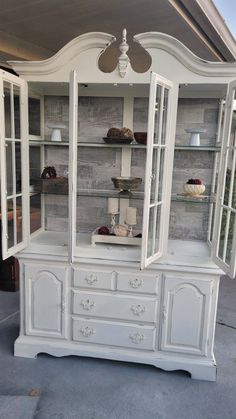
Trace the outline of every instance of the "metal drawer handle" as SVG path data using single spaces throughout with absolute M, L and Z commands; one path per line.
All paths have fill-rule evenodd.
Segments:
M 84 326 L 86 327 L 82 327 L 80 330 L 80 331 L 84 337 L 91 337 L 94 333 L 95 335 L 95 330 L 92 328 L 88 326 Z
M 91 285 L 98 281 L 97 275 L 93 273 L 85 277 L 85 279 L 89 285 Z
M 132 304 L 131 309 L 133 313 L 133 314 L 139 316 L 146 312 L 146 307 L 142 305 L 138 304 L 140 305 L 135 305 L 137 306 L 133 305 Z
M 142 286 L 144 282 L 143 279 L 139 278 L 134 278 L 136 279 L 131 279 L 129 280 L 129 284 L 130 284 L 132 288 L 136 289 L 141 287 Z
M 144 335 L 139 332 L 135 332 L 137 333 L 130 334 L 129 337 L 133 343 L 137 344 L 141 343 L 144 339 Z
M 89 299 L 84 299 L 86 300 L 82 300 L 81 303 L 80 303 L 84 310 L 91 310 L 96 305 L 94 301 Z

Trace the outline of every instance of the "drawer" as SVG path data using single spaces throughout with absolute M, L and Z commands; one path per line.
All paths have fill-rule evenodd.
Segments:
M 74 271 L 73 276 L 74 280 L 73 282 L 75 287 L 99 289 L 110 290 L 112 289 L 112 280 L 114 275 L 112 271 L 105 271 L 99 270 L 93 271 L 90 269 L 85 269 L 75 268 Z
M 158 293 L 158 282 L 159 276 L 158 274 L 154 275 L 150 275 L 143 274 L 139 272 L 135 273 L 125 272 L 118 272 L 117 279 L 117 290 L 122 291 L 139 293 L 156 294 Z
M 146 298 L 126 296 L 116 294 L 112 295 L 100 293 L 88 293 L 81 291 L 73 291 L 73 312 L 74 314 L 91 316 L 118 319 L 130 320 L 133 322 L 148 322 L 155 323 L 156 321 L 157 303 L 155 298 Z
M 73 319 L 73 340 L 82 342 L 107 345 L 112 346 L 117 346 L 137 349 L 150 350 L 154 350 L 155 346 L 155 328 L 151 326 L 140 326 L 94 320 L 77 319 Z

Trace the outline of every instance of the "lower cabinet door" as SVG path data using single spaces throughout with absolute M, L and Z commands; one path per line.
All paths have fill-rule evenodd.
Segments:
M 186 353 L 200 355 L 207 355 L 208 345 L 209 347 L 208 335 L 211 307 L 211 300 L 213 281 L 209 280 L 202 280 L 195 278 L 188 278 L 183 276 L 180 278 L 173 276 L 165 276 L 163 308 L 162 316 L 163 316 L 162 330 L 161 347 L 162 350 Z
M 33 335 L 60 338 L 66 338 L 66 324 L 65 324 L 67 308 L 66 287 L 68 271 L 66 267 L 58 267 L 51 265 L 43 265 L 25 264 L 25 292 L 26 296 L 25 303 L 26 327 L 26 334 Z

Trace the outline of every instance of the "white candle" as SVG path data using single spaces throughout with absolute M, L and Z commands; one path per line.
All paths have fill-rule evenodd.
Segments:
M 128 207 L 126 210 L 126 224 L 129 225 L 136 225 L 136 220 L 137 208 L 133 207 Z
M 117 214 L 119 213 L 118 206 L 118 198 L 108 198 L 108 213 L 111 214 Z

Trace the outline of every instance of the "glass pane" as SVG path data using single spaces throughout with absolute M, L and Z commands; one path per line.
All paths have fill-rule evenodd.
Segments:
M 29 174 L 30 178 L 30 182 L 31 186 L 33 186 L 35 181 L 39 179 L 41 175 L 41 147 L 33 146 L 32 145 L 29 149 L 29 164 L 30 172 Z M 31 190 L 32 192 L 34 191 L 32 190 Z
M 11 138 L 11 109 L 10 90 L 10 83 L 4 81 L 3 87 L 4 91 L 4 108 L 5 126 L 5 137 L 7 138 Z
M 35 195 L 32 195 L 30 198 L 30 233 L 32 233 L 40 228 L 41 228 L 41 195 L 39 194 Z
M 152 165 L 151 184 L 151 200 L 150 198 L 151 203 L 155 203 L 157 201 L 158 189 L 158 177 L 159 173 L 158 172 L 160 156 L 160 150 L 156 148 L 154 150 L 153 148 Z
M 213 236 L 213 230 L 215 215 L 215 203 L 214 203 L 212 204 L 211 205 L 211 218 L 210 233 L 209 238 L 210 242 L 212 242 Z
M 20 119 L 20 87 L 14 85 L 13 89 L 14 101 L 14 117 L 15 133 L 15 137 L 16 139 L 20 139 L 21 138 Z
M 222 259 L 223 259 L 223 255 L 224 247 L 226 229 L 227 217 L 228 211 L 225 209 L 223 209 L 222 214 L 221 224 L 220 233 L 219 247 L 218 252 L 218 256 Z
M 22 240 L 22 197 L 17 197 L 16 200 L 16 221 L 17 239 L 17 243 L 20 243 Z
M 235 218 L 235 213 L 231 212 L 229 226 L 228 238 L 226 252 L 226 262 L 229 266 L 230 264 L 230 262 L 232 250 L 233 236 L 234 232 Z
M 150 207 L 149 218 L 148 239 L 147 256 L 148 257 L 150 257 L 157 253 L 159 249 L 160 221 L 160 216 L 161 206 L 158 206 L 154 207 Z
M 32 135 L 40 136 L 41 135 L 40 124 L 40 99 L 38 98 L 30 98 L 29 96 L 29 103 L 28 101 L 29 109 L 29 134 Z
M 14 217 L 13 204 L 13 200 L 11 199 L 9 200 L 7 200 L 7 233 L 8 237 L 7 244 L 8 248 L 12 247 L 14 244 Z
M 148 233 L 148 237 L 147 254 L 147 258 L 151 257 L 153 254 L 152 250 L 152 246 L 154 234 L 154 224 L 153 226 L 154 220 L 154 207 L 151 207 L 149 211 L 149 218 Z
M 14 143 L 7 141 L 6 144 L 6 175 L 7 195 L 9 196 L 13 194 L 13 164 L 12 160 Z
M 161 138 L 161 144 L 166 144 L 166 132 L 167 116 L 168 102 L 169 94 L 169 90 L 165 88 L 164 90 L 164 94 L 163 111 L 162 129 Z
M 156 227 L 155 234 L 154 253 L 157 253 L 160 249 L 160 218 L 161 206 L 160 204 L 157 208 L 156 206 L 155 223 Z
M 162 195 L 163 181 L 164 165 L 165 151 L 164 149 L 160 149 L 160 154 L 159 171 L 159 182 L 158 197 L 158 201 L 161 201 L 163 199 Z
M 16 193 L 20 193 L 22 190 L 22 174 L 21 155 L 21 143 L 17 142 L 15 144 L 15 157 L 16 175 Z
M 155 113 L 154 132 L 154 143 L 160 143 L 159 135 L 160 129 L 159 130 L 160 123 L 160 119 L 162 114 L 161 105 L 161 97 L 162 87 L 158 85 L 156 87 L 156 102 Z

